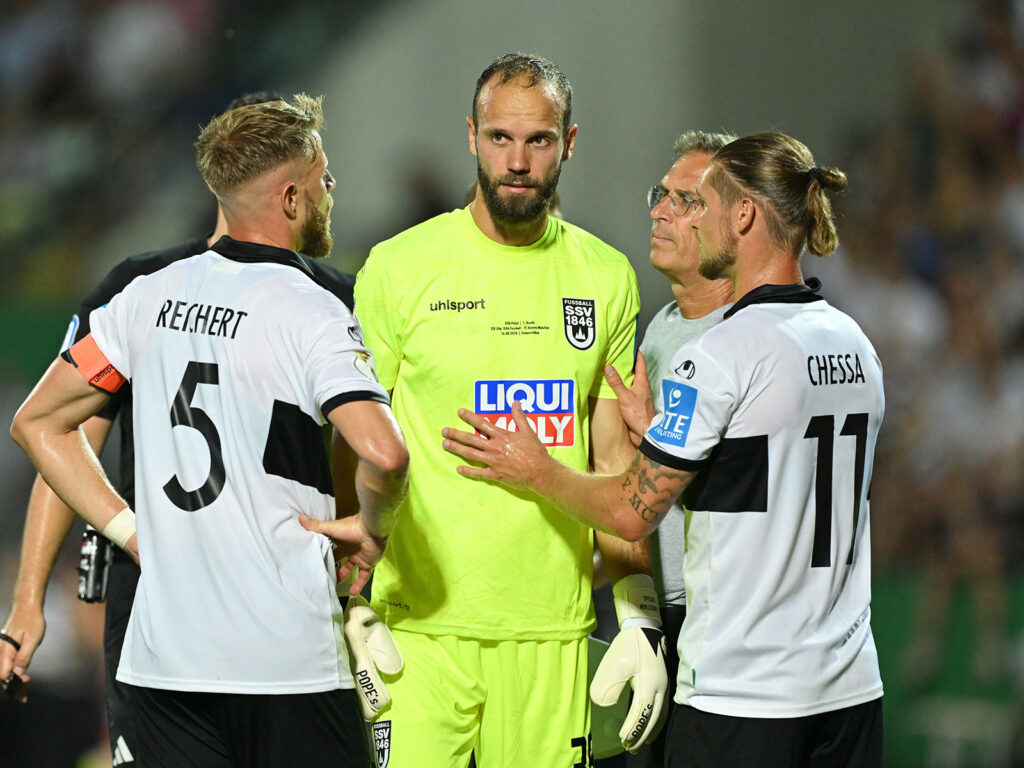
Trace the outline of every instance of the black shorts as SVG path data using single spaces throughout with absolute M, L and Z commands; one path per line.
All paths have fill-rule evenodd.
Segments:
M 109 572 L 105 614 L 104 649 L 107 717 L 113 766 L 135 766 L 134 758 L 137 741 L 135 734 L 133 704 L 131 697 L 132 688 L 115 679 L 140 573 L 139 567 L 120 548 L 114 547 L 114 559 Z
M 348 766 L 368 768 L 372 766 L 366 731 L 355 693 L 352 689 L 316 693 L 271 695 L 184 692 L 129 686 L 135 707 L 137 745 L 136 758 L 140 768 L 277 768 L 293 766 L 307 768 Z
M 780 719 L 734 717 L 707 713 L 685 705 L 676 706 L 669 724 L 666 745 L 666 768 L 733 768 L 750 766 L 754 768 L 882 768 L 882 702 L 878 699 L 868 703 L 810 716 Z

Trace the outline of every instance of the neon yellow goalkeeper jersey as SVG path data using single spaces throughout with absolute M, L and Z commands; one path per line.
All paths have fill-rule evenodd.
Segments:
M 579 228 L 550 217 L 543 238 L 527 248 L 498 245 L 478 230 L 468 208 L 440 215 L 374 247 L 356 281 L 356 308 L 383 387 L 393 390 L 392 405 L 410 450 L 410 487 L 384 558 L 374 571 L 373 606 L 389 625 L 411 631 L 491 639 L 567 639 L 581 637 L 593 628 L 592 583 L 593 532 L 566 515 L 524 493 L 456 474 L 461 460 L 441 448 L 442 427 L 469 428 L 456 416 L 459 408 L 470 408 L 502 427 L 511 423 L 511 402 L 521 400 L 528 419 L 556 459 L 578 469 L 587 469 L 590 443 L 588 397 L 614 398 L 603 376 L 603 366 L 613 364 L 627 381 L 632 368 L 639 301 L 635 275 L 625 256 Z

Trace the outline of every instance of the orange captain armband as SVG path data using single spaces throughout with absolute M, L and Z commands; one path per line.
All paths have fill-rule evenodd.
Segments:
M 61 353 L 61 357 L 73 366 L 86 381 L 109 394 L 113 394 L 126 382 L 126 378 L 118 372 L 101 351 L 92 336 L 89 334 L 68 349 Z

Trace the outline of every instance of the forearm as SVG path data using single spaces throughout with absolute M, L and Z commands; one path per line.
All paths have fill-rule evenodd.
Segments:
M 629 539 L 641 538 L 631 517 L 633 512 L 623 494 L 623 482 L 621 476 L 580 473 L 550 458 L 541 471 L 534 473 L 530 486 L 535 493 L 548 499 L 564 512 L 602 534 Z M 611 572 L 608 577 L 614 582 L 615 575 Z
M 42 610 L 46 589 L 59 552 L 74 520 L 74 512 L 50 489 L 41 476 L 37 476 L 30 496 L 21 546 L 19 566 L 14 588 L 12 603 L 16 606 Z
M 359 500 L 355 484 L 355 476 L 359 462 L 359 458 L 345 440 L 339 431 L 335 428 L 332 435 L 331 466 L 335 497 L 335 518 L 344 518 L 357 514 L 359 510 Z
M 383 468 L 365 460 L 360 460 L 355 473 L 355 487 L 360 506 L 364 526 L 371 535 L 377 538 L 385 538 L 389 536 L 394 527 L 398 507 L 407 492 L 407 466 L 404 462 L 399 467 Z
M 448 451 L 483 466 L 458 465 L 457 470 L 463 476 L 503 483 L 511 487 L 527 489 L 549 499 L 563 511 L 587 525 L 632 541 L 643 539 L 655 528 L 693 477 L 695 473 L 673 469 L 636 452 L 626 470 L 618 475 L 584 475 L 560 463 L 549 454 L 532 429 L 519 402 L 512 404 L 512 414 L 517 430 L 513 432 L 502 429 L 480 416 L 465 409 L 458 410 L 460 418 L 475 429 L 474 433 L 444 427 L 442 446 Z
M 45 598 L 46 588 L 59 552 L 73 524 L 75 513 L 54 493 L 41 476 L 37 475 L 28 503 L 22 540 L 19 567 L 13 594 L 13 605 L 41 609 Z M 82 428 L 93 451 L 98 454 L 102 451 L 112 424 L 111 420 L 95 417 L 83 423 Z

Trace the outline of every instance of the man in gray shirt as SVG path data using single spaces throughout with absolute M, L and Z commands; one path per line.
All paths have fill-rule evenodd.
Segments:
M 633 387 L 627 390 L 613 369 L 606 373 L 618 396 L 620 408 L 627 424 L 649 424 L 656 410 L 663 413 L 661 380 L 670 372 L 668 365 L 679 348 L 721 321 L 732 300 L 732 287 L 728 279 L 708 280 L 698 274 L 699 249 L 695 229 L 703 209 L 695 188 L 712 155 L 736 137 L 719 133 L 688 131 L 678 138 L 674 147 L 676 159 L 661 181 L 649 190 L 648 201 L 652 217 L 650 263 L 668 278 L 674 299 L 657 313 L 647 328 L 641 345 Z M 661 605 L 662 625 L 668 648 L 666 663 L 670 685 L 670 696 L 674 695 L 678 661 L 677 643 L 686 608 L 683 569 L 685 545 L 683 508 L 676 503 L 651 537 L 652 573 Z M 664 730 L 648 748 L 626 758 L 630 767 L 663 766 Z M 642 434 L 633 433 L 634 444 L 639 445 Z

